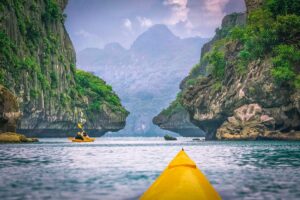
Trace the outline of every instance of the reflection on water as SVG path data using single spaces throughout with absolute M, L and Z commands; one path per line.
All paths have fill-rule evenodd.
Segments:
M 273 141 L 251 142 L 200 142 L 194 141 L 190 138 L 181 138 L 177 141 L 167 142 L 160 138 L 105 138 L 98 138 L 96 142 L 87 144 L 71 143 L 66 139 L 41 139 L 41 143 L 33 144 L 10 144 L 0 145 L 0 199 L 99 199 L 103 200 L 136 199 L 145 191 L 176 154 L 183 147 L 198 166 L 205 174 L 224 199 L 300 199 L 300 142 L 277 142 Z

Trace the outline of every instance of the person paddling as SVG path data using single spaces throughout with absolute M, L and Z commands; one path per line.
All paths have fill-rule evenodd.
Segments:
M 78 132 L 77 133 L 77 134 L 75 138 L 76 139 L 84 140 L 85 136 L 86 138 L 90 138 L 89 137 L 85 131 L 84 130 L 82 124 L 79 123 L 77 124 L 78 128 L 82 131 Z
M 77 132 L 76 137 L 75 135 L 75 139 L 84 140 L 84 137 L 81 132 Z

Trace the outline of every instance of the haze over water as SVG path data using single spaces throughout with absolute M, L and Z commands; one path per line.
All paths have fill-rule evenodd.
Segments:
M 136 199 L 145 191 L 178 152 L 183 147 L 224 199 L 299 199 L 300 195 L 300 142 L 245 141 L 237 142 L 196 142 L 189 138 L 181 138 L 174 142 L 167 142 L 160 138 L 116 138 L 104 137 L 97 139 L 95 143 L 84 144 L 72 143 L 65 139 L 41 139 L 41 143 L 33 144 L 6 144 L 0 146 L 0 172 L 1 176 L 0 187 L 0 196 L 4 199 L 83 199 L 99 199 L 103 200 Z
M 231 1 L 227 0 L 219 0 L 215 1 L 207 0 L 181 0 L 177 1 L 169 0 L 130 0 L 124 1 L 112 0 L 108 1 L 102 0 L 90 0 L 88 4 L 83 0 L 71 0 L 65 10 L 67 17 L 65 24 L 77 54 L 77 67 L 94 73 L 110 84 L 121 100 L 126 109 L 130 111 L 125 128 L 117 133 L 112 133 L 116 136 L 161 136 L 171 133 L 161 129 L 152 123 L 152 119 L 173 101 L 179 91 L 180 82 L 188 75 L 193 66 L 199 62 L 201 48 L 204 43 L 208 42 L 208 38 L 212 38 L 215 33 L 215 29 L 221 25 L 222 19 L 225 15 L 234 12 L 242 12 L 246 10 L 244 0 Z

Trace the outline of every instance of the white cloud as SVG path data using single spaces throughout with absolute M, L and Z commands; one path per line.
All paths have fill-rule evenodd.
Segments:
M 228 5 L 229 1 L 235 1 L 241 3 L 243 0 L 201 0 L 203 1 L 197 0 L 188 0 L 186 5 L 184 0 L 168 0 L 168 6 L 172 2 L 178 5 L 177 7 L 181 7 L 187 14 L 187 16 L 181 14 L 176 16 L 182 16 L 181 19 L 183 19 L 175 24 L 169 24 L 170 28 L 177 34 L 183 37 L 188 37 L 195 36 L 199 35 L 203 37 L 211 37 L 214 35 L 214 31 L 216 27 L 220 26 L 222 19 L 226 14 L 225 9 L 226 5 Z M 174 19 L 174 14 L 172 18 Z M 172 20 L 174 22 L 177 20 Z M 186 9 L 182 8 L 186 7 Z
M 181 21 L 184 22 L 188 20 L 188 17 L 189 9 L 187 6 L 188 0 L 166 0 L 162 3 L 166 6 L 170 6 L 172 11 L 171 15 L 167 20 L 166 18 L 166 23 L 170 25 L 174 25 Z
M 148 18 L 144 17 L 142 17 L 138 16 L 137 19 L 139 22 L 141 27 L 143 28 L 147 28 L 152 26 L 153 24 L 152 20 Z
M 132 23 L 130 19 L 127 18 L 123 20 L 123 27 L 131 31 L 132 29 Z
M 193 22 L 197 23 L 198 28 L 200 31 L 201 35 L 207 36 L 208 35 L 213 35 L 214 31 L 215 28 L 221 25 L 222 18 L 226 15 L 224 9 L 229 0 L 205 0 L 203 6 L 201 9 L 201 12 L 197 13 L 194 9 L 194 13 Z
M 87 47 L 102 47 L 103 43 L 103 39 L 101 36 L 83 29 L 79 29 L 81 30 L 74 32 L 74 38 L 75 36 L 77 40 L 75 40 L 76 43 L 74 44 L 78 46 L 76 49 L 77 51 Z
M 230 0 L 208 0 L 210 1 L 205 1 L 204 4 L 205 8 L 210 15 L 213 15 L 217 17 L 221 17 L 225 14 L 224 9 L 224 8 L 229 1 Z
M 95 36 L 95 35 L 85 30 L 82 29 L 80 30 L 76 32 L 75 31 L 75 35 L 80 36 L 86 38 L 90 38 Z

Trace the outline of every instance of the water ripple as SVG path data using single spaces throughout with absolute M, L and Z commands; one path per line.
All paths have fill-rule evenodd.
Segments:
M 107 138 L 103 137 L 90 144 L 77 144 L 71 143 L 65 139 L 42 139 L 40 143 L 34 144 L 10 144 L 0 145 L 0 199 L 80 199 L 127 200 L 137 199 L 146 190 L 182 147 L 183 147 L 205 174 L 224 199 L 300 199 L 300 142 L 277 142 L 273 141 L 251 142 L 195 142 L 190 138 L 182 138 L 174 142 L 167 142 L 159 138 Z

